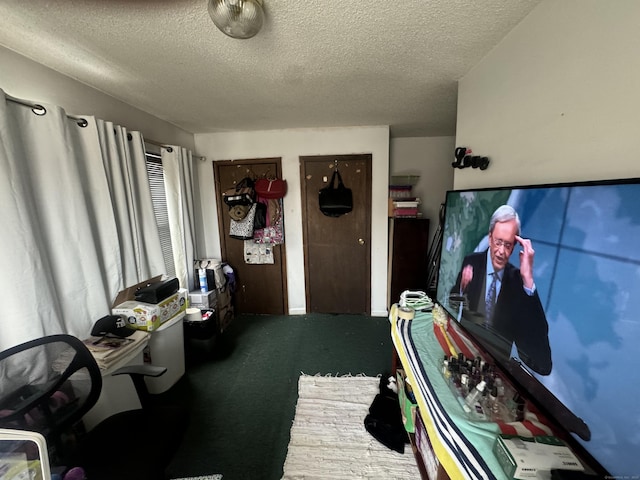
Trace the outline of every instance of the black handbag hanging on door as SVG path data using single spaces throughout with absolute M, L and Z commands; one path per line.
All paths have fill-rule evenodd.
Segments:
M 330 183 L 319 191 L 319 208 L 324 215 L 332 217 L 338 217 L 352 211 L 353 205 L 352 191 L 344 185 L 342 178 L 336 167 L 332 176 Z M 337 177 L 337 185 L 335 184 Z

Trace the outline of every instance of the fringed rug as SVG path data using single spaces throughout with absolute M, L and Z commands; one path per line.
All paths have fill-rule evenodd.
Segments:
M 192 477 L 183 477 L 172 480 L 222 480 L 223 476 L 220 474 L 214 474 L 216 475 L 211 475 Z
M 291 480 L 298 479 L 345 479 L 416 480 L 420 475 L 410 445 L 406 445 L 404 455 L 394 451 L 381 444 L 365 430 L 364 421 L 372 402 L 379 390 L 379 379 L 365 376 L 331 377 L 301 375 L 298 384 L 299 395 L 284 467 L 283 479 Z

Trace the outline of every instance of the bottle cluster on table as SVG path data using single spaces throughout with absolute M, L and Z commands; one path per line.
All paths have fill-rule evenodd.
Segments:
M 493 366 L 483 360 L 478 356 L 474 358 L 467 358 L 460 352 L 457 356 L 444 356 L 442 363 L 442 373 L 449 386 L 456 396 L 462 407 L 469 417 L 475 420 L 483 420 L 499 422 L 511 422 L 524 420 L 525 400 L 499 374 Z

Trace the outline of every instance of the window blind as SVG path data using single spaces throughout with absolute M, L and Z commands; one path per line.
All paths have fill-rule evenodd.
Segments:
M 150 152 L 146 152 L 146 164 L 155 216 L 158 228 L 160 239 L 167 275 L 170 277 L 175 277 L 175 269 L 170 230 L 167 207 L 162 161 L 160 156 Z

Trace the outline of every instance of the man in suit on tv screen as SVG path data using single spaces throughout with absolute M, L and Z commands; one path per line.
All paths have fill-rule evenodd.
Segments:
M 501 351 L 500 353 L 509 356 L 512 344 L 516 345 L 519 358 L 532 370 L 542 375 L 549 375 L 552 365 L 546 317 L 535 286 L 533 275 L 534 250 L 530 240 L 520 237 L 520 220 L 518 214 L 511 206 L 502 205 L 492 215 L 489 227 L 489 247 L 486 251 L 474 253 L 465 257 L 455 285 L 452 290 L 452 294 L 466 296 L 465 307 L 469 312 L 463 312 L 463 319 L 470 321 L 472 330 Z M 510 257 L 517 244 L 521 247 L 519 269 L 509 262 Z M 479 321 L 469 320 L 474 318 Z

